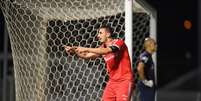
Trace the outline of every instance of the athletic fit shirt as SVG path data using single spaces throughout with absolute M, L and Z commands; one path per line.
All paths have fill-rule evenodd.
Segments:
M 140 61 L 144 63 L 144 74 L 146 79 L 149 80 L 155 80 L 154 75 L 154 65 L 152 57 L 152 55 L 146 51 L 144 51 L 144 52 L 140 54 L 139 61 L 140 63 Z
M 128 53 L 128 49 L 126 45 L 123 40 L 119 39 L 115 39 L 109 44 L 111 45 L 107 46 L 102 45 L 102 47 L 117 47 L 117 50 L 105 55 L 103 55 L 103 57 L 106 63 L 106 67 L 109 74 L 110 80 L 120 81 L 123 80 L 133 80 L 133 76 L 132 72 L 133 73 L 131 69 L 131 65 L 130 58 Z

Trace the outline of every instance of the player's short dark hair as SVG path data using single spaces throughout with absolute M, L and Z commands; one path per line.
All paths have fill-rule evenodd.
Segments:
M 104 25 L 99 28 L 100 29 L 104 28 L 102 29 L 104 29 L 111 34 L 112 34 L 112 28 L 109 26 Z

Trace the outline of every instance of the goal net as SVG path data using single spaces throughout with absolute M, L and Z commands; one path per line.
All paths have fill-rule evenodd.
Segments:
M 9 34 L 12 52 L 14 66 L 15 80 L 16 101 L 100 101 L 103 91 L 108 79 L 107 73 L 105 69 L 105 64 L 102 58 L 98 58 L 94 60 L 84 60 L 72 54 L 66 54 L 62 45 L 90 47 L 97 47 L 100 45 L 96 37 L 98 28 L 103 25 L 108 25 L 112 27 L 114 34 L 114 38 L 124 38 L 125 34 L 125 19 L 124 0 L 1 0 L 0 3 L 1 8 L 5 17 Z M 133 65 L 135 65 L 138 56 L 142 49 L 142 45 L 145 37 L 149 36 L 150 28 L 150 13 L 145 12 L 143 6 L 133 7 L 134 10 L 138 10 L 141 12 L 133 12 Z M 135 6 L 136 2 L 133 5 Z

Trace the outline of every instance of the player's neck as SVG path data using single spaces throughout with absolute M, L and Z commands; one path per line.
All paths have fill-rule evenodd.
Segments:
M 153 53 L 151 50 L 147 49 L 146 51 L 151 54 Z
M 104 43 L 107 45 L 111 43 L 113 39 L 111 38 L 107 38 L 106 42 Z

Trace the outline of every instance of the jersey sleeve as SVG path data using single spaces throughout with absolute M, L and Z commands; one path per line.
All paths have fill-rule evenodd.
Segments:
M 147 58 L 149 57 L 145 55 L 141 55 L 139 59 L 139 61 L 144 63 L 145 65 L 147 63 L 149 58 Z
M 124 41 L 120 39 L 116 39 L 113 44 L 113 46 L 115 46 L 119 48 L 120 49 L 123 47 L 124 43 Z
M 113 52 L 119 51 L 122 47 L 124 43 L 124 41 L 120 39 L 115 39 L 117 40 L 114 40 L 113 44 L 110 46 L 108 46 L 112 49 L 112 53 Z

